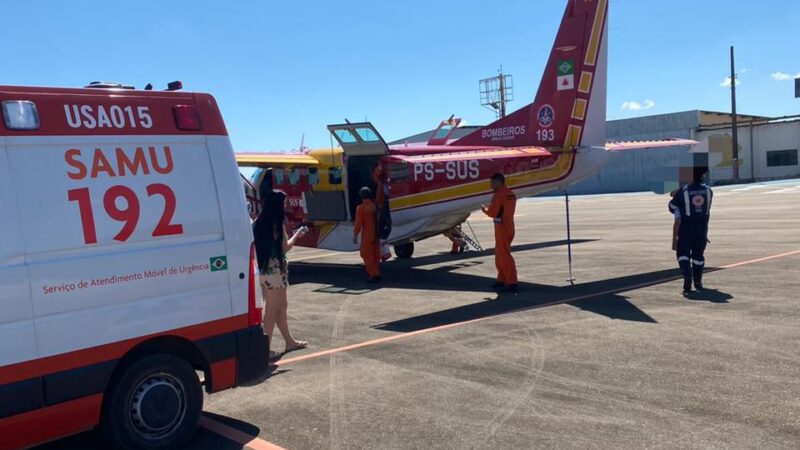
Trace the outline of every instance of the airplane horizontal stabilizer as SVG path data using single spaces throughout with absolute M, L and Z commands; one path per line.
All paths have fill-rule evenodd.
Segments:
M 700 142 L 688 139 L 668 138 L 667 139 L 657 140 L 629 141 L 609 141 L 605 146 L 606 150 L 611 151 L 619 151 L 636 150 L 652 148 L 670 147 L 688 145 L 690 146 L 698 144 Z

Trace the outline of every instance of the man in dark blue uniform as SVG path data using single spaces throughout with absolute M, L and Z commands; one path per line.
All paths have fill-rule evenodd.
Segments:
M 713 195 L 712 190 L 703 183 L 703 177 L 707 171 L 707 167 L 695 167 L 692 182 L 675 192 L 669 203 L 669 209 L 675 219 L 672 248 L 676 251 L 679 265 L 684 279 L 683 290 L 683 295 L 688 296 L 692 288 L 692 281 L 694 281 L 694 287 L 699 291 L 703 289 L 702 276 L 705 263 L 704 253 L 708 240 L 708 226 Z

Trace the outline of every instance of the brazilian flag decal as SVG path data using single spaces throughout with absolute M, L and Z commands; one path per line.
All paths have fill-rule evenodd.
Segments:
M 209 263 L 211 272 L 227 270 L 228 269 L 227 260 L 227 256 L 219 256 L 215 257 L 211 257 Z

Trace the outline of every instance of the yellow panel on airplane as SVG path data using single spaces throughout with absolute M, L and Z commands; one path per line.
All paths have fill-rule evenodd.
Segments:
M 250 167 L 268 167 L 278 165 L 297 165 L 316 166 L 320 162 L 315 158 L 305 154 L 291 154 L 246 152 L 236 153 L 236 161 L 239 166 Z

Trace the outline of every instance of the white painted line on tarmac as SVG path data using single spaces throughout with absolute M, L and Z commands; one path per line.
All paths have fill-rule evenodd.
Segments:
M 794 187 L 781 189 L 779 190 L 766 192 L 765 194 L 774 194 L 795 193 L 800 193 L 800 186 L 796 186 Z

